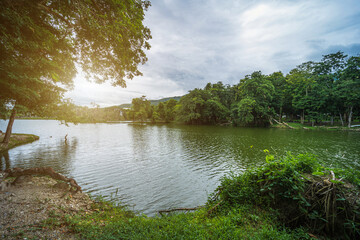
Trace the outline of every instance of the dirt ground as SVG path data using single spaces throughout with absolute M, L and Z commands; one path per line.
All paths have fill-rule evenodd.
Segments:
M 60 217 L 66 214 L 73 214 L 81 212 L 85 214 L 90 212 L 92 201 L 87 194 L 78 192 L 79 193 L 73 194 L 68 191 L 69 186 L 66 184 L 47 177 L 36 177 L 26 176 L 14 185 L 10 185 L 3 182 L 0 191 L 0 239 L 76 239 L 76 235 L 68 231 L 67 226 L 62 226 L 54 227 L 48 224 L 44 224 L 44 220 L 51 221 L 49 218 L 56 216 Z M 8 182 L 14 179 L 7 179 Z

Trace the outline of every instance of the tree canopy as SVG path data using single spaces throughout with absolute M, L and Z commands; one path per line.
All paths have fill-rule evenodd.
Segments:
M 141 75 L 137 65 L 146 63 L 147 59 L 144 51 L 150 48 L 148 41 L 151 37 L 150 30 L 143 25 L 144 12 L 150 5 L 150 1 L 130 0 L 91 0 L 87 1 L 79 0 L 36 0 L 32 1 L 24 0 L 2 0 L 0 6 L 0 105 L 5 106 L 11 104 L 17 108 L 40 113 L 47 106 L 61 101 L 65 90 L 72 87 L 77 65 L 85 72 L 87 77 L 95 80 L 100 83 L 109 80 L 115 86 L 126 87 L 126 80 Z

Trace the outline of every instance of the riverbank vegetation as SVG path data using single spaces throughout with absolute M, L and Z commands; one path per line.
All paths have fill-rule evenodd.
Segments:
M 281 72 L 275 72 L 265 76 L 260 71 L 256 71 L 242 79 L 235 86 L 224 85 L 221 81 L 213 84 L 209 83 L 202 89 L 196 88 L 180 98 L 170 99 L 164 102 L 158 102 L 154 104 L 144 96 L 132 99 L 132 104 L 126 105 L 126 108 L 119 106 L 101 108 L 94 103 L 92 108 L 77 106 L 69 101 L 53 112 L 54 118 L 65 119 L 75 122 L 101 122 L 114 121 L 159 122 L 183 122 L 187 124 L 213 124 L 243 126 L 267 126 L 284 122 L 296 122 L 307 125 L 304 127 L 313 127 L 317 125 L 351 127 L 354 122 L 359 122 L 360 112 L 360 56 L 348 56 L 341 52 L 324 55 L 320 62 L 306 62 L 298 66 L 285 75 Z
M 321 166 L 313 155 L 301 154 L 296 156 L 289 154 L 283 158 L 276 158 L 267 152 L 266 162 L 263 166 L 248 170 L 243 173 L 230 175 L 222 179 L 221 184 L 210 197 L 205 206 L 193 212 L 174 212 L 164 216 L 150 217 L 143 215 L 138 215 L 124 207 L 100 200 L 96 201 L 92 206 L 93 212 L 73 215 L 53 216 L 45 223 L 45 227 L 67 226 L 69 231 L 79 234 L 80 239 L 309 239 L 313 238 L 324 239 L 355 239 L 360 237 L 360 173 L 353 170 L 346 171 L 338 169 L 331 169 Z
M 92 107 L 77 106 L 70 100 L 64 100 L 61 105 L 48 109 L 45 115 L 54 119 L 63 120 L 78 123 L 87 123 L 121 121 L 148 122 L 155 123 L 182 122 L 188 124 L 212 124 L 242 126 L 262 126 L 283 125 L 283 122 L 291 122 L 302 124 L 302 128 L 311 129 L 315 126 L 342 127 L 350 127 L 360 122 L 360 56 L 348 56 L 341 52 L 324 55 L 320 62 L 306 62 L 298 66 L 285 75 L 281 72 L 275 72 L 266 76 L 258 70 L 246 76 L 233 86 L 219 82 L 213 84 L 209 83 L 202 89 L 196 88 L 180 98 L 178 97 L 157 101 L 148 100 L 145 96 L 132 99 L 132 104 L 102 108 L 94 102 Z M 20 113 L 20 117 L 32 117 L 32 112 Z M 6 117 L 6 111 L 2 111 L 2 115 Z
M 184 96 L 180 100 L 174 107 L 172 102 L 169 112 L 175 112 L 175 118 L 179 121 L 191 124 L 226 124 L 231 123 L 236 126 L 267 126 L 284 120 L 289 121 L 298 121 L 303 125 L 306 121 L 312 126 L 320 123 L 333 126 L 336 122 L 341 126 L 350 127 L 354 119 L 359 120 L 360 108 L 360 56 L 347 56 L 340 52 L 324 55 L 320 62 L 306 62 L 298 66 L 285 75 L 281 72 L 275 72 L 266 76 L 258 70 L 246 76 L 233 86 L 225 85 L 221 82 L 213 84 L 209 83 L 202 89 L 194 89 Z M 140 105 L 124 111 L 125 120 L 139 120 L 150 119 L 154 121 L 167 121 L 172 118 L 166 117 L 163 113 L 163 105 L 150 108 L 149 102 L 142 98 L 133 100 L 133 104 L 140 101 Z M 167 112 L 166 103 L 164 103 Z

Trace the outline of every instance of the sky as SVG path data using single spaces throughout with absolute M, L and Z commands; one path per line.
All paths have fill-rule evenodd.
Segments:
M 72 98 L 77 105 L 90 106 L 95 103 L 103 107 L 130 103 L 132 99 L 145 95 L 149 99 L 153 100 L 167 97 L 184 95 L 194 88 L 203 88 L 209 82 L 214 83 L 221 81 L 225 84 L 235 85 L 246 75 L 259 70 L 266 75 L 280 70 L 285 74 L 298 65 L 307 61 L 318 61 L 326 54 L 342 51 L 349 55 L 360 55 L 360 0 L 281 0 L 277 1 L 273 0 L 151 0 L 152 5 L 146 13 L 144 23 L 152 31 L 151 49 L 146 52 L 149 62 L 138 67 L 143 75 L 127 81 L 127 88 L 114 87 L 109 84 L 98 84 L 87 81 L 80 69 L 78 74 L 74 81 L 75 85 L 74 89 L 66 93 L 66 97 Z

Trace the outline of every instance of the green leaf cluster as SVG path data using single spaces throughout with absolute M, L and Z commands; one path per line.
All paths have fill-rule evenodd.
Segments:
M 7 1 L 0 1 L 0 103 L 2 111 L 15 106 L 17 111 L 30 112 L 39 116 L 46 115 L 48 107 L 52 109 L 62 103 L 64 91 L 73 88 L 73 80 L 76 74 L 76 66 L 80 66 L 85 72 L 88 77 L 98 82 L 111 80 L 111 84 L 126 87 L 125 79 L 131 79 L 142 74 L 137 67 L 147 61 L 144 50 L 151 48 L 148 41 L 151 37 L 150 30 L 143 25 L 144 13 L 150 5 L 149 1 L 116 0 L 90 1 L 71 0 L 67 1 L 60 0 L 48 1 Z
M 354 196 L 358 196 L 360 189 L 358 184 L 360 173 L 357 171 L 348 171 L 336 169 L 327 169 L 319 164 L 315 156 L 308 154 L 302 154 L 295 156 L 288 152 L 286 157 L 278 159 L 268 153 L 270 151 L 264 150 L 267 155 L 266 162 L 263 166 L 253 169 L 248 170 L 242 174 L 238 175 L 231 175 L 223 179 L 215 194 L 214 193 L 210 200 L 211 205 L 221 202 L 221 211 L 225 212 L 236 206 L 246 204 L 254 204 L 262 207 L 274 209 L 278 216 L 279 220 L 288 226 L 293 227 L 306 227 L 310 231 L 318 234 L 335 235 L 339 233 L 351 238 L 360 236 L 360 231 L 359 231 L 350 226 L 360 226 L 360 202 L 353 201 Z M 346 183 L 343 176 L 346 176 L 351 182 Z M 333 175 L 339 177 L 334 179 Z

